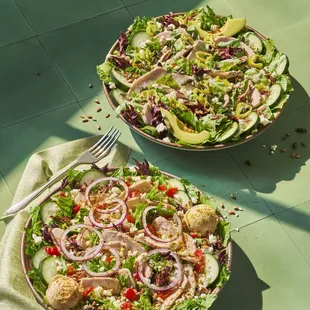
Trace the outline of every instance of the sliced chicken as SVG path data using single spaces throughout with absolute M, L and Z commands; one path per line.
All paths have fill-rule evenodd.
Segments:
M 189 256 L 183 255 L 178 253 L 180 259 L 187 262 L 194 264 L 196 264 L 200 261 L 195 257 L 193 256 Z
M 133 238 L 137 241 L 145 244 L 153 248 L 157 248 L 170 249 L 174 251 L 182 246 L 182 240 L 183 239 L 179 238 L 172 242 L 168 243 L 166 243 L 158 242 L 149 237 L 144 235 L 144 233 L 140 233 L 142 234 L 138 234 Z
M 57 228 L 53 228 L 51 231 L 51 236 L 54 243 L 58 248 L 60 245 L 60 240 L 62 235 L 64 231 L 63 229 Z
M 88 229 L 83 228 L 79 234 L 78 235 L 76 239 L 76 242 L 79 247 L 83 249 L 86 249 L 88 244 L 87 245 L 87 241 L 89 241 L 89 238 L 90 234 Z
M 250 80 L 248 80 L 247 85 L 247 87 L 245 91 L 243 92 L 245 93 L 243 93 L 238 96 L 238 100 L 242 101 L 242 102 L 246 101 L 247 96 L 249 95 L 251 91 L 254 86 L 252 81 Z
M 214 70 L 215 71 L 211 71 L 204 73 L 207 75 L 212 77 L 216 77 L 218 76 L 222 78 L 228 79 L 239 78 L 243 76 L 243 75 L 242 71 L 229 71 L 225 72 Z
M 185 293 L 187 298 L 192 298 L 195 296 L 196 284 L 196 279 L 194 274 L 193 267 L 190 265 L 186 265 L 184 268 L 184 273 L 188 279 L 188 283 L 185 289 Z
M 261 105 L 262 101 L 262 96 L 258 90 L 254 87 L 253 86 L 253 90 L 250 98 L 251 102 L 250 102 L 253 107 L 256 108 Z
M 144 123 L 148 125 L 151 124 L 153 118 L 151 108 L 151 103 L 147 102 L 143 107 L 142 112 L 142 119 Z
M 180 86 L 182 86 L 193 81 L 194 81 L 194 80 L 193 76 L 185 75 L 176 73 L 172 73 L 172 76 L 176 83 Z
M 158 38 L 159 42 L 164 42 L 168 40 L 172 39 L 172 31 L 168 31 L 166 30 L 160 33 L 155 36 L 156 37 Z
M 196 58 L 196 53 L 200 51 L 206 51 L 206 43 L 204 41 L 200 40 L 198 40 L 193 46 L 192 50 L 191 51 L 187 57 L 187 59 L 191 60 L 195 60 Z
M 136 284 L 133 278 L 132 274 L 130 270 L 126 268 L 122 268 L 118 270 L 118 274 L 121 275 L 128 277 L 130 279 L 130 283 L 133 288 L 136 288 Z
M 230 99 L 229 95 L 227 94 L 225 94 L 224 97 L 224 102 L 223 107 L 225 108 L 229 105 Z
M 188 279 L 184 274 L 183 279 L 181 285 L 177 290 L 164 301 L 160 309 L 161 310 L 169 310 L 173 305 L 176 300 L 177 299 L 181 296 L 184 291 L 184 290 L 188 283 Z
M 129 191 L 138 191 L 142 193 L 147 193 L 151 191 L 153 187 L 150 183 L 149 181 L 145 180 L 141 180 L 134 183 L 129 187 Z
M 118 241 L 125 243 L 128 250 L 133 252 L 137 252 L 138 256 L 139 255 L 146 252 L 145 248 L 137 242 L 125 234 L 123 233 L 111 230 L 107 230 L 102 232 L 102 235 L 105 242 Z
M 94 277 L 90 278 L 82 278 L 80 283 L 83 288 L 87 288 L 91 286 L 93 287 L 97 287 L 100 286 L 105 290 L 111 290 L 113 295 L 118 295 L 120 294 L 121 286 L 119 280 L 115 278 L 103 277 Z
M 186 46 L 184 49 L 174 55 L 171 59 L 171 60 L 176 59 L 178 59 L 182 57 L 187 57 L 187 56 L 190 52 L 192 50 L 192 46 Z
M 244 50 L 247 56 L 250 57 L 255 55 L 255 52 L 247 45 L 243 42 L 240 42 L 241 46 Z
M 139 204 L 143 203 L 147 203 L 147 200 L 143 197 L 137 196 L 139 197 L 133 197 L 128 199 L 126 202 L 128 209 L 133 210 L 137 209 L 136 208 L 136 205 Z
M 173 54 L 171 50 L 170 49 L 168 50 L 162 54 L 162 55 L 158 61 L 157 64 L 158 65 L 163 62 L 164 62 Z
M 185 233 L 183 233 L 183 242 L 184 240 L 186 250 L 190 253 L 194 255 L 194 254 L 197 249 L 196 244 L 194 238 L 192 238 L 189 234 Z
M 228 41 L 236 40 L 236 38 L 223 36 L 218 36 L 214 38 L 214 41 L 216 44 L 220 42 L 230 42 Z
M 177 227 L 171 223 L 165 218 L 161 216 L 159 216 L 152 221 L 152 225 L 156 233 L 160 235 L 161 236 L 166 235 L 174 236 L 176 233 L 177 235 Z
M 120 256 L 124 256 L 126 257 L 128 253 L 128 251 L 126 243 L 119 241 L 109 241 L 111 242 L 107 242 L 107 245 L 111 247 L 112 248 L 113 248 L 118 251 L 119 254 L 123 254 Z
M 158 79 L 166 75 L 167 74 L 167 70 L 161 67 L 157 67 L 155 68 L 146 74 L 140 77 L 133 82 L 131 87 L 129 90 L 128 94 L 131 95 L 133 91 L 134 92 L 139 93 L 148 86 L 153 83 Z

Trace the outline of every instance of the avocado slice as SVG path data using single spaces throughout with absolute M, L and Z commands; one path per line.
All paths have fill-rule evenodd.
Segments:
M 184 130 L 185 125 L 174 115 L 168 111 L 164 109 L 161 108 L 161 113 L 164 119 L 164 121 L 167 127 L 169 127 L 173 135 L 178 139 L 189 144 L 202 144 L 206 142 L 209 138 L 210 134 L 206 131 L 205 130 L 199 133 L 191 133 Z
M 225 24 L 221 29 L 221 32 L 223 36 L 230 37 L 236 34 L 244 28 L 246 24 L 246 19 L 244 18 L 237 18 L 233 19 L 228 19 Z

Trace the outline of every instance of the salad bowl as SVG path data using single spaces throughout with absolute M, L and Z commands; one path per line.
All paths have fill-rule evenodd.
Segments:
M 62 186 L 44 200 L 39 206 L 32 209 L 30 217 L 26 223 L 21 245 L 21 257 L 23 270 L 28 284 L 39 304 L 46 309 L 85 309 L 89 306 L 99 310 L 106 309 L 187 309 L 190 305 L 209 309 L 229 278 L 232 265 L 232 243 L 230 237 L 230 225 L 224 218 L 218 209 L 214 208 L 209 198 L 186 180 L 164 172 L 144 161 L 131 168 L 124 166 L 116 170 L 92 169 L 79 173 L 71 171 Z M 100 211 L 100 216 L 116 214 L 123 208 L 124 213 L 118 215 L 111 221 L 99 221 L 96 212 Z M 86 251 L 76 252 L 81 237 L 87 236 L 87 232 L 92 232 L 86 242 Z M 98 195 L 113 195 L 112 200 L 106 200 L 106 213 L 102 208 L 102 201 L 98 204 Z M 158 229 L 165 229 L 162 225 L 168 223 L 176 235 L 161 234 Z M 151 265 L 153 276 L 148 280 L 147 270 Z M 182 243 L 188 244 L 185 250 L 180 247 Z M 67 247 L 75 239 L 73 248 Z M 173 270 L 172 278 L 167 270 Z M 68 204 L 70 200 L 80 203 Z M 199 209 L 200 219 L 195 213 Z M 116 202 L 109 208 L 110 201 Z M 104 264 L 100 263 L 104 255 Z M 186 239 L 179 240 L 181 235 Z M 90 248 L 89 242 L 94 242 Z M 101 192 L 101 185 L 105 190 Z M 117 247 L 124 244 L 124 248 Z M 63 292 L 58 291 L 60 286 Z
M 228 148 L 247 142 L 264 132 L 273 125 L 283 110 L 292 90 L 290 79 L 288 73 L 288 59 L 286 55 L 278 51 L 271 40 L 246 24 L 245 19 L 234 19 L 215 15 L 211 9 L 207 7 L 185 13 L 177 13 L 153 18 L 137 17 L 126 33 L 122 33 L 110 50 L 103 64 L 96 67 L 98 74 L 103 83 L 104 91 L 111 106 L 117 114 L 129 127 L 142 136 L 156 143 L 178 149 L 194 151 L 206 151 Z

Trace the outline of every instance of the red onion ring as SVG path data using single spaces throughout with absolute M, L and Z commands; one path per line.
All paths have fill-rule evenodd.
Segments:
M 112 275 L 116 273 L 120 267 L 121 261 L 120 257 L 118 253 L 114 248 L 108 246 L 104 246 L 100 249 L 102 250 L 105 249 L 111 252 L 115 258 L 116 262 L 115 266 L 111 269 L 107 271 L 103 272 L 98 272 L 100 273 L 94 272 L 88 269 L 86 262 L 83 262 L 83 268 L 86 272 L 88 274 L 91 276 L 96 277 L 107 277 Z
M 168 243 L 178 239 L 182 232 L 182 224 L 181 220 L 177 214 L 176 213 L 173 215 L 173 219 L 177 222 L 178 226 L 178 234 L 169 239 L 164 240 L 152 234 L 147 225 L 147 219 L 146 221 L 147 214 L 150 210 L 155 209 L 158 207 L 150 206 L 145 209 L 142 215 L 142 224 L 146 234 L 151 238 L 156 241 L 164 243 Z
M 178 283 L 182 280 L 183 276 L 183 270 L 181 262 L 178 256 L 175 252 L 173 252 L 168 249 L 155 249 L 149 252 L 148 251 L 148 256 L 158 252 L 162 254 L 166 254 L 168 253 L 175 259 L 177 268 L 177 272 L 176 276 L 173 281 L 169 284 L 165 286 L 161 287 L 157 287 L 156 285 L 150 283 L 150 280 L 143 276 L 143 270 L 144 264 L 147 262 L 140 262 L 139 266 L 138 267 L 138 274 L 142 282 L 148 287 L 156 291 L 165 291 L 176 287 Z
M 89 195 L 90 191 L 96 184 L 107 181 L 113 181 L 117 182 L 124 188 L 125 192 L 125 196 L 123 200 L 126 200 L 128 196 L 128 191 L 129 193 L 128 187 L 125 182 L 117 178 L 113 177 L 105 177 L 96 180 L 88 185 L 86 189 L 85 194 L 87 201 L 90 206 L 92 205 L 89 199 Z
M 119 199 L 114 199 L 110 201 L 113 202 L 117 202 L 121 205 L 117 207 L 118 210 L 121 206 L 123 211 L 121 218 L 115 222 L 113 223 L 105 224 L 97 222 L 94 217 L 94 212 L 96 211 L 97 207 L 92 208 L 90 211 L 88 216 L 91 223 L 95 226 L 102 229 L 109 229 L 119 225 L 123 223 L 127 216 L 127 212 L 128 212 L 126 203 L 123 200 Z
M 132 276 L 132 274 L 129 269 L 125 268 L 121 268 L 123 269 L 119 269 L 118 272 L 119 274 L 124 273 L 126 272 L 128 276 L 131 283 L 131 286 L 134 288 L 136 288 L 136 284 Z
M 61 250 L 65 257 L 70 260 L 80 262 L 89 260 L 95 257 L 100 251 L 103 245 L 103 238 L 101 233 L 95 228 L 91 226 L 84 224 L 77 224 L 71 226 L 64 231 L 62 235 L 60 240 L 60 244 Z M 86 254 L 83 256 L 76 256 L 71 253 L 66 248 L 65 243 L 65 239 L 68 233 L 73 230 L 77 229 L 78 228 L 86 228 L 94 232 L 98 235 L 100 240 L 99 244 L 89 249 L 87 249 L 88 254 Z

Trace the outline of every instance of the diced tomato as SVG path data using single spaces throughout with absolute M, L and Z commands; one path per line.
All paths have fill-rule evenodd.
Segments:
M 62 191 L 59 195 L 59 196 L 64 197 L 66 197 L 65 193 L 63 192 Z
M 106 258 L 106 262 L 109 263 L 111 262 L 113 258 L 109 256 Z
M 132 301 L 138 300 L 139 298 L 133 288 L 129 288 L 125 291 L 124 296 L 125 297 L 129 300 Z
M 147 225 L 147 226 L 150 231 L 153 235 L 156 235 L 156 233 L 153 226 L 150 224 Z
M 131 302 L 129 301 L 126 302 L 121 305 L 121 310 L 131 310 Z
M 140 281 L 141 283 L 141 281 L 140 277 L 138 273 L 135 273 L 134 272 L 133 277 L 136 281 Z
M 158 185 L 158 189 L 161 191 L 166 191 L 167 190 L 167 186 L 163 184 L 162 185 Z
M 125 181 L 125 184 L 129 187 L 131 184 L 129 181 Z
M 70 265 L 67 270 L 67 275 L 69 276 L 74 274 L 75 272 L 75 268 L 71 265 Z
M 203 260 L 202 259 L 204 255 L 202 250 L 201 249 L 197 249 L 194 253 L 194 254 L 199 260 Z
M 129 223 L 135 223 L 135 220 L 133 216 L 129 213 L 128 214 L 126 218 Z
M 73 213 L 76 214 L 78 213 L 81 207 L 81 205 L 76 205 L 73 209 Z
M 166 300 L 171 294 L 172 296 L 173 291 L 172 289 L 170 290 L 168 290 L 157 294 L 157 296 L 163 300 Z
M 92 286 L 88 287 L 88 288 L 84 290 L 83 295 L 83 299 L 86 300 L 88 296 L 94 289 L 94 288 L 95 287 Z
M 194 271 L 198 273 L 199 273 L 203 270 L 204 266 L 204 264 L 202 263 L 197 263 L 194 267 Z
M 54 256 L 61 256 L 61 255 L 56 246 L 52 247 L 45 247 L 45 251 L 48 255 L 52 256 L 56 255 Z
M 134 191 L 129 192 L 129 196 L 130 198 L 135 197 L 139 197 L 141 193 L 141 192 L 133 190 Z
M 173 188 L 169 188 L 166 193 L 168 193 L 166 194 L 170 197 L 174 197 L 174 196 L 178 190 L 178 188 L 176 187 L 171 187 Z
M 194 238 L 198 238 L 199 234 L 198 236 L 198 233 L 191 233 L 191 236 Z

